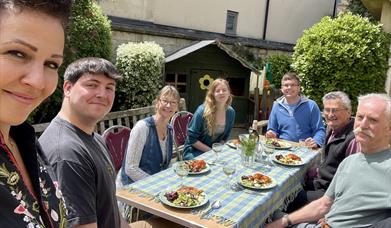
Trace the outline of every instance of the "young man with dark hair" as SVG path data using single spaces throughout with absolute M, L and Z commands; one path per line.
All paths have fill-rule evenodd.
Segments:
M 105 59 L 97 58 L 82 58 L 69 65 L 65 73 L 63 88 L 64 96 L 61 110 L 41 136 L 39 140 L 48 159 L 54 170 L 56 178 L 63 193 L 68 211 L 68 222 L 71 227 L 112 227 L 117 228 L 121 226 L 121 217 L 117 206 L 115 179 L 116 175 L 111 158 L 105 143 L 101 136 L 93 131 L 96 125 L 111 109 L 114 100 L 116 83 L 121 77 L 117 72 L 114 65 Z

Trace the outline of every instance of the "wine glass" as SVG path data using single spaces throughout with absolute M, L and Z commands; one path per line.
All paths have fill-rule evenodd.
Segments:
M 186 163 L 185 161 L 179 161 L 175 164 L 174 169 L 175 173 L 181 178 L 180 187 L 182 187 L 183 186 L 184 178 L 188 175 L 189 171 L 189 167 Z
M 228 179 L 227 186 L 229 188 L 231 188 L 231 185 L 230 184 L 232 175 L 236 172 L 236 164 L 232 162 L 224 162 L 223 165 L 223 171 L 226 176 L 227 174 Z
M 218 164 L 219 160 L 218 162 L 219 158 L 218 160 L 218 154 L 222 151 L 223 145 L 224 144 L 218 143 L 213 143 L 212 145 L 212 149 L 216 156 L 215 160 L 216 161 L 212 162 Z
M 270 146 L 266 146 L 266 145 L 262 148 L 264 148 L 265 160 L 265 161 L 266 168 L 270 168 L 274 165 L 273 164 L 271 161 L 272 158 L 271 157 L 274 153 L 274 147 Z
M 257 151 L 256 156 L 257 160 L 264 168 L 269 169 L 272 167 L 270 164 L 271 163 L 269 159 L 268 160 L 268 155 L 266 153 L 266 149 L 261 140 L 257 144 Z

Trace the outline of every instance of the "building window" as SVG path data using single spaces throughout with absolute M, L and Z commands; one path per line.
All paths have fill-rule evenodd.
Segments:
M 182 94 L 186 93 L 187 81 L 187 75 L 182 73 L 167 73 L 165 76 L 165 84 L 175 86 L 178 91 L 178 92 Z
M 226 29 L 225 33 L 228 35 L 236 35 L 237 26 L 238 12 L 230 11 L 228 9 L 227 14 L 226 25 Z
M 242 78 L 226 78 L 229 83 L 231 90 L 232 95 L 236 96 L 237 97 L 241 97 L 245 96 L 245 80 Z

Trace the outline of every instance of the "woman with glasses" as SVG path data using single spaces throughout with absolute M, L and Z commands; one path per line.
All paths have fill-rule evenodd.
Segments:
M 156 114 L 151 117 L 146 118 L 137 122 L 130 134 L 127 150 L 121 172 L 121 184 L 126 185 L 141 179 L 165 169 L 169 166 L 172 156 L 173 141 L 172 130 L 169 122 L 174 113 L 178 111 L 180 96 L 175 87 L 169 85 L 162 88 L 154 102 L 155 104 Z
M 0 7 L 0 196 L 0 227 L 67 227 L 65 206 L 61 193 L 57 188 L 57 183 L 52 181 L 49 175 L 52 172 L 37 140 L 32 126 L 25 122 L 30 113 L 43 101 L 55 91 L 58 80 L 57 70 L 63 61 L 63 54 L 65 35 L 65 29 L 70 9 L 71 1 L 23 0 L 0 0 Z
M 221 142 L 224 143 L 228 138 L 235 121 L 235 110 L 231 107 L 232 97 L 228 81 L 220 78 L 213 81 L 213 82 L 208 89 L 204 103 L 197 108 L 189 125 L 187 138 L 184 145 L 184 159 L 189 160 L 194 158 L 211 149 L 213 143 Z

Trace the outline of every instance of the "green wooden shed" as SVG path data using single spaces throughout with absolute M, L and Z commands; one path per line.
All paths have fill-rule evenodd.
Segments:
M 229 83 L 234 97 L 232 106 L 236 111 L 236 125 L 247 124 L 252 117 L 253 103 L 249 101 L 249 87 L 250 75 L 252 71 L 257 72 L 257 70 L 247 63 L 239 56 L 233 52 L 226 46 L 218 41 L 214 40 L 205 40 L 193 44 L 185 48 L 179 50 L 169 55 L 165 59 L 165 83 L 173 85 L 177 88 L 182 97 L 186 99 L 188 111 L 194 112 L 199 105 L 203 103 L 207 89 L 211 81 L 219 77 L 225 78 Z

